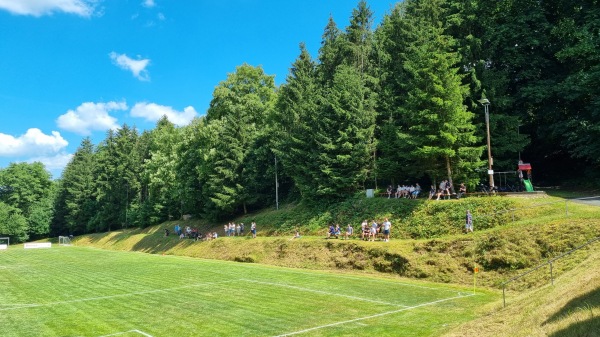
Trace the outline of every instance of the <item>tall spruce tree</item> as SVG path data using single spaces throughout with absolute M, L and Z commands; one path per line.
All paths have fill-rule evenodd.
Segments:
M 407 130 L 401 136 L 406 147 L 402 149 L 411 155 L 414 167 L 429 174 L 433 180 L 437 176 L 447 177 L 452 184 L 453 178 L 456 174 L 462 179 L 473 178 L 474 171 L 482 165 L 480 158 L 483 148 L 475 145 L 478 140 L 475 134 L 475 128 L 472 122 L 473 114 L 466 109 L 463 100 L 467 92 L 467 87 L 463 85 L 458 66 L 460 60 L 454 39 L 445 33 L 443 0 L 425 0 L 421 1 L 408 1 L 407 6 L 407 18 L 403 33 L 408 39 L 406 52 L 402 54 L 403 67 L 407 74 L 407 80 L 404 84 L 407 94 L 405 103 L 402 108 L 402 113 L 406 119 Z
M 106 139 L 98 146 L 96 172 L 96 197 L 98 204 L 97 213 L 89 224 L 89 229 L 95 232 L 122 228 L 130 226 L 129 210 L 131 201 L 139 193 L 141 165 L 136 145 L 139 136 L 136 129 L 125 125 L 116 131 L 109 130 Z
M 322 35 L 321 45 L 318 58 L 319 62 L 318 67 L 321 81 L 323 84 L 331 82 L 333 79 L 337 68 L 343 61 L 343 56 L 342 52 L 343 42 L 340 31 L 332 16 L 330 16 L 327 24 Z
M 556 97 L 548 98 L 557 108 L 553 111 L 547 111 L 539 116 L 539 139 L 543 134 L 566 148 L 572 157 L 583 161 L 583 169 L 589 172 L 597 172 L 600 167 L 600 103 L 600 57 L 598 51 L 600 47 L 600 4 L 598 0 L 579 1 L 575 5 L 572 1 L 560 0 L 555 0 L 542 3 L 546 10 L 547 16 L 552 24 L 551 37 L 552 45 L 559 46 L 555 55 L 560 66 L 552 69 L 557 78 Z M 567 167 L 573 163 L 566 163 Z
M 215 89 L 213 96 L 206 118 L 209 123 L 218 121 L 220 126 L 215 129 L 219 137 L 214 145 L 215 152 L 212 157 L 212 171 L 204 188 L 208 190 L 210 203 L 205 206 L 214 205 L 216 209 L 226 213 L 237 211 L 239 206 L 246 213 L 248 204 L 252 198 L 247 191 L 249 182 L 246 174 L 247 156 L 252 150 L 253 145 L 263 144 L 254 141 L 258 135 L 257 131 L 268 125 L 268 117 L 274 106 L 276 97 L 274 77 L 265 74 L 262 68 L 244 64 L 236 68 L 236 72 L 228 75 L 227 79 L 219 84 Z
M 171 218 L 179 218 L 184 214 L 181 206 L 183 203 L 183 187 L 177 184 L 176 174 L 177 157 L 178 153 L 176 150 L 177 145 L 181 140 L 181 133 L 164 115 L 157 123 L 156 127 L 150 132 L 149 149 L 148 157 L 143 164 L 144 170 L 143 174 L 148 183 L 148 196 L 147 201 L 151 210 L 148 220 L 151 224 Z
M 95 178 L 94 174 L 96 164 L 95 159 L 94 146 L 89 137 L 85 137 L 82 141 L 72 158 L 65 168 L 62 177 L 58 194 L 59 194 L 56 205 L 57 210 L 55 219 L 53 222 L 53 232 L 57 235 L 63 235 L 72 234 L 76 235 L 86 233 L 89 221 L 93 218 L 96 209 L 95 190 Z
M 309 195 L 314 191 L 313 172 L 318 170 L 316 159 L 316 144 L 312 134 L 316 115 L 320 107 L 321 95 L 319 82 L 317 78 L 316 64 L 312 59 L 303 42 L 300 46 L 300 54 L 292 66 L 284 84 L 279 88 L 278 99 L 274 115 L 274 128 L 276 153 L 280 162 L 295 184 L 302 196 Z
M 404 84 L 408 78 L 404 66 L 404 60 L 399 56 L 407 52 L 407 37 L 403 30 L 405 26 L 405 5 L 398 3 L 392 10 L 390 14 L 384 16 L 382 24 L 376 30 L 374 36 L 374 52 L 377 63 L 377 76 L 380 82 L 380 88 L 377 103 L 378 108 L 377 123 L 378 127 L 377 158 L 376 173 L 378 178 L 393 183 L 398 179 L 413 177 L 419 175 L 412 169 L 411 160 L 406 151 L 402 151 L 404 144 L 401 138 L 402 133 L 406 133 L 409 126 L 401 112 L 401 108 L 407 96 L 407 88 Z
M 335 200 L 343 198 L 363 188 L 371 162 L 371 156 L 374 149 L 373 136 L 375 124 L 375 112 L 365 94 L 365 88 L 364 81 L 356 68 L 350 66 L 342 65 L 337 68 L 332 85 L 325 92 L 321 99 L 321 106 L 311 119 L 315 144 L 314 150 L 317 170 L 313 172 L 314 190 L 307 196 L 315 201 L 323 198 L 327 200 Z

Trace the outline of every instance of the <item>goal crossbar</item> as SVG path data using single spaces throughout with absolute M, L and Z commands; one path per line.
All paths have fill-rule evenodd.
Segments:
M 62 246 L 70 246 L 71 244 L 71 240 L 69 236 L 60 236 L 58 237 L 59 241 L 59 245 Z

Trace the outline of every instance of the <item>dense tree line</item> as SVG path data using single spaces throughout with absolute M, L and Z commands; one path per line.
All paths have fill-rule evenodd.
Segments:
M 141 133 L 126 125 L 109 133 L 98 146 L 84 139 L 57 185 L 56 192 L 48 192 L 30 200 L 25 195 L 15 198 L 10 182 L 1 179 L 0 217 L 24 218 L 19 230 L 0 232 L 22 237 L 49 230 L 47 219 L 53 218 L 49 229 L 52 235 L 94 232 L 134 226 L 146 226 L 189 213 L 216 220 L 274 204 L 276 172 L 280 198 L 311 203 L 332 202 L 367 188 L 405 181 L 449 179 L 475 185 L 486 173 L 484 110 L 477 100 L 485 97 L 491 101 L 490 125 L 495 170 L 513 170 L 520 155 L 551 174 L 565 167 L 594 171 L 600 167 L 600 94 L 600 53 L 600 7 L 597 0 L 567 1 L 502 0 L 490 2 L 475 0 L 405 0 L 394 5 L 375 28 L 369 4 L 361 0 L 351 15 L 348 26 L 341 30 L 331 16 L 325 26 L 318 55 L 312 56 L 302 43 L 284 84 L 276 87 L 274 77 L 264 73 L 263 68 L 242 64 L 214 89 L 212 101 L 206 115 L 179 129 L 163 117 L 152 130 Z M 53 208 L 46 207 L 48 195 L 55 195 Z M 22 220 L 9 220 L 16 225 Z
M 54 213 L 53 201 L 57 193 L 56 183 L 51 180 L 51 176 L 45 169 L 43 164 L 37 162 L 32 164 L 24 163 L 12 163 L 6 168 L 0 170 L 0 237 L 8 236 L 14 242 L 20 242 L 32 238 L 39 238 L 48 234 Z

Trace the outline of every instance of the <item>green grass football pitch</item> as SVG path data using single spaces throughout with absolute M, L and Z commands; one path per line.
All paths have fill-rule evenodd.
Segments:
M 291 269 L 260 265 L 124 252 L 106 251 L 81 247 L 55 247 L 48 249 L 25 249 L 14 246 L 0 253 L 0 336 L 119 336 L 123 337 L 210 336 L 436 336 L 459 323 L 473 318 L 478 307 L 495 299 L 496 295 L 467 288 L 378 277 Z

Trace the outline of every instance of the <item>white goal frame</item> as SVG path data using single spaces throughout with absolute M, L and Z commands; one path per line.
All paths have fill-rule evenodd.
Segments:
M 6 240 L 6 244 L 0 242 L 0 250 L 4 250 L 8 249 L 8 248 L 10 244 L 10 238 L 8 237 L 0 237 L 0 241 L 1 240 L 5 239 Z
M 59 246 L 71 246 L 72 244 L 69 236 L 59 236 L 58 239 Z

